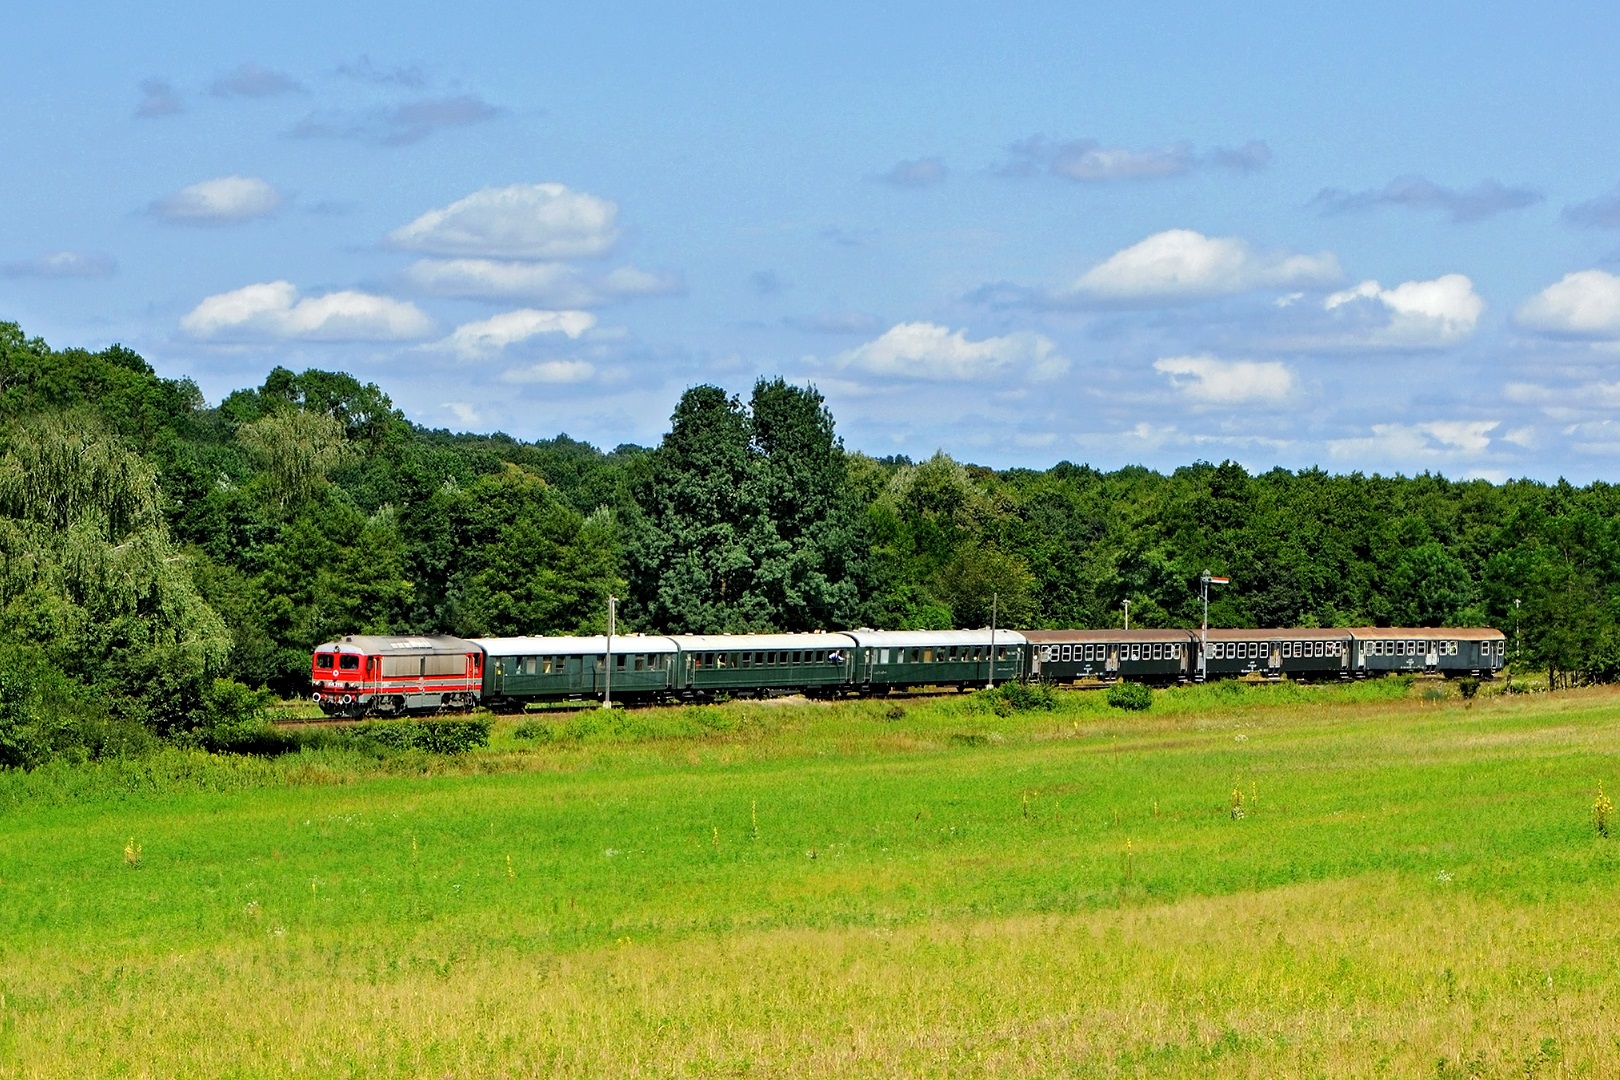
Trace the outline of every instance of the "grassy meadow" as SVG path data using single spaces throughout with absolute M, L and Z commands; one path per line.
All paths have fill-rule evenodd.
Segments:
M 1149 713 L 1111 711 L 1100 693 L 1058 693 L 1056 708 L 1000 715 L 979 695 L 838 704 L 787 701 L 623 712 L 560 711 L 498 722 L 490 748 L 457 759 L 312 750 L 265 761 L 172 753 L 144 761 L 0 775 L 0 1076 L 436 1077 L 889 1075 L 1078 1077 L 1620 1076 L 1620 840 L 1599 837 L 1591 819 L 1598 782 L 1620 790 L 1620 694 L 1609 689 L 1476 698 L 1390 680 L 1342 687 L 1212 685 L 1159 693 Z

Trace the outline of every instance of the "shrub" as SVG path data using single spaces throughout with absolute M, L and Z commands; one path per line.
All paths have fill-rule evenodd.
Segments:
M 1143 711 L 1151 708 L 1153 701 L 1153 692 L 1148 686 L 1138 683 L 1118 681 L 1107 691 L 1107 700 L 1110 707 L 1132 711 Z
M 1021 711 L 1052 710 L 1056 704 L 1055 696 L 1050 686 L 1043 683 L 1026 683 L 1011 681 L 1001 684 L 993 689 L 979 691 L 976 696 L 990 706 L 997 715 L 1008 716 Z
M 553 740 L 553 733 L 551 726 L 542 720 L 534 719 L 528 719 L 517 724 L 513 731 L 514 738 L 544 742 Z
M 1473 699 L 1479 690 L 1480 685 L 1480 681 L 1477 677 L 1468 676 L 1459 680 L 1458 685 L 1459 691 L 1464 699 Z
M 373 721 L 358 725 L 351 729 L 352 737 L 357 740 L 371 742 L 395 751 L 416 750 L 438 754 L 459 754 L 487 745 L 491 725 L 488 717 L 454 717 L 419 721 L 407 720 Z

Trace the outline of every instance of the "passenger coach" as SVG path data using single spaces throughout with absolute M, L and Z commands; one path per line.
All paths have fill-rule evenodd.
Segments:
M 1194 670 L 1190 663 L 1195 654 L 1194 637 L 1185 630 L 1141 629 L 1133 630 L 1080 630 L 1024 631 L 1032 651 L 1031 677 L 1048 681 L 1069 683 L 1091 679 L 1106 680 L 1124 678 L 1136 681 L 1165 683 L 1186 681 Z

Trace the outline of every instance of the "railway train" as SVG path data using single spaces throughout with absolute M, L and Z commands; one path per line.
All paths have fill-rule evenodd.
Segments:
M 463 639 L 445 636 L 352 635 L 321 645 L 312 656 L 313 699 L 329 716 L 350 717 L 418 714 L 486 706 L 498 711 L 517 710 L 532 702 L 611 699 L 629 704 L 800 694 L 822 697 L 879 695 L 922 687 L 973 688 L 1013 680 L 1089 686 L 1127 680 L 1166 685 L 1214 678 L 1289 679 L 1356 679 L 1398 673 L 1494 678 L 1505 662 L 1505 635 L 1492 628 L 1365 628 L 1062 630 L 851 631 L 741 635 L 640 635 Z

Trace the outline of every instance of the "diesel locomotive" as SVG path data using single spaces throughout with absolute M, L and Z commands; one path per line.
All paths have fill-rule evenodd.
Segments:
M 531 702 L 611 699 L 626 703 L 693 701 L 799 693 L 814 697 L 869 696 L 926 687 L 974 688 L 1014 680 L 1085 686 L 1127 680 L 1162 685 L 1226 678 L 1277 680 L 1357 679 L 1399 673 L 1493 678 L 1505 664 L 1505 636 L 1493 628 L 1364 628 L 1053 630 L 850 631 L 751 635 L 640 635 L 485 638 L 355 635 L 320 645 L 312 657 L 313 699 L 328 716 L 390 716 L 459 710 L 482 704 L 496 710 L 519 710 Z

